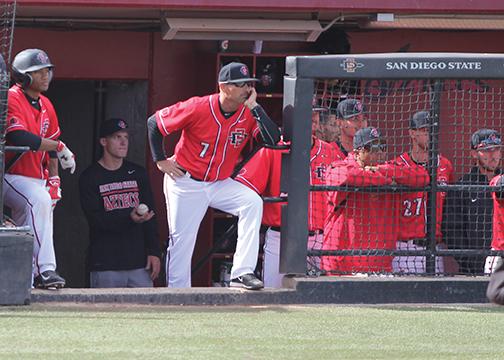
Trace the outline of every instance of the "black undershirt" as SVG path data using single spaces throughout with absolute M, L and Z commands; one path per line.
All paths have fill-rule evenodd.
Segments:
M 26 98 L 32 107 L 33 107 L 39 111 L 41 110 L 40 101 L 39 103 L 39 98 L 35 99 L 31 97 L 25 92 L 23 92 Z

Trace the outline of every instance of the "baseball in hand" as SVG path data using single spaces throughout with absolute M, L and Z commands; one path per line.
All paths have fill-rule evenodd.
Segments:
M 149 209 L 147 205 L 142 203 L 137 207 L 136 212 L 139 216 L 142 216 L 149 211 Z

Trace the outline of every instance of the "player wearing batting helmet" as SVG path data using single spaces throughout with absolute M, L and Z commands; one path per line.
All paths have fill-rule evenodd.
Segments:
M 58 159 L 63 169 L 69 169 L 72 175 L 76 167 L 75 156 L 59 138 L 60 132 L 57 116 L 51 101 L 41 93 L 48 91 L 54 67 L 46 53 L 39 49 L 26 49 L 16 55 L 12 64 L 12 73 L 16 84 L 9 89 L 6 134 L 7 145 L 26 146 L 32 151 L 19 154 L 8 153 L 6 157 L 6 171 L 3 188 L 5 205 L 12 209 L 12 216 L 17 225 L 31 226 L 34 234 L 33 268 L 34 286 L 44 288 L 59 288 L 65 286 L 65 281 L 56 271 L 56 262 L 53 244 L 53 208 L 61 197 L 60 180 L 58 173 Z
M 280 197 L 281 162 L 282 154 L 289 150 L 277 150 L 263 147 L 243 168 L 237 176 L 236 179 L 263 196 L 270 197 Z M 281 287 L 283 276 L 279 270 L 281 215 L 281 203 L 264 203 L 262 224 L 268 226 L 265 237 L 264 252 L 263 280 L 266 287 Z M 319 250 L 322 246 L 324 221 L 327 213 L 327 196 L 325 192 L 318 191 L 309 193 L 309 206 L 308 217 L 309 229 L 308 250 Z M 325 185 L 326 170 L 336 158 L 334 149 L 331 145 L 312 136 L 312 145 L 310 153 L 310 185 Z M 314 108 L 312 114 L 312 134 L 319 127 L 319 117 L 321 112 L 327 112 L 326 108 Z M 308 272 L 319 272 L 320 262 L 318 257 L 308 258 Z
M 191 287 L 191 260 L 199 226 L 209 206 L 238 216 L 238 238 L 231 271 L 231 285 L 253 290 L 261 289 L 264 285 L 254 274 L 258 255 L 260 226 L 262 214 L 262 200 L 255 192 L 230 177 L 243 149 L 255 141 L 274 145 L 281 139 L 278 129 L 257 101 L 257 94 L 253 85 L 258 80 L 252 78 L 245 64 L 232 62 L 222 67 L 219 73 L 219 93 L 201 97 L 195 97 L 159 110 L 148 120 L 149 138 L 153 159 L 164 174 L 164 189 L 168 213 L 169 239 L 167 259 L 167 282 L 169 287 Z M 163 136 L 169 136 L 181 130 L 181 137 L 176 146 L 174 155 L 168 158 L 163 148 Z
M 397 234 L 398 219 L 396 215 L 398 196 L 390 192 L 359 192 L 342 190 L 331 193 L 329 199 L 331 209 L 328 216 L 324 230 L 324 249 L 330 250 L 349 249 L 365 250 L 376 249 L 395 249 Z M 396 184 L 408 186 L 425 186 L 429 179 L 426 169 L 420 166 L 405 166 L 395 163 L 382 163 L 384 153 L 386 149 L 385 139 L 381 135 L 378 129 L 371 127 L 367 127 L 356 132 L 353 143 L 354 150 L 345 160 L 335 162 L 329 170 L 326 178 L 327 185 L 340 186 L 346 185 L 352 187 L 380 186 Z M 392 272 L 392 256 L 323 256 L 322 261 L 322 268 L 327 271 L 333 271 L 345 273 L 372 272 Z

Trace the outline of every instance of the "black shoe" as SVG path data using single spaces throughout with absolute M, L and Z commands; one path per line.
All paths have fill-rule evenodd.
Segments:
M 48 270 L 43 272 L 37 276 L 34 280 L 34 285 L 36 288 L 49 289 L 56 289 L 63 288 L 66 282 L 57 272 L 52 270 Z
M 263 282 L 257 278 L 254 274 L 250 273 L 249 274 L 245 274 L 234 279 L 231 279 L 230 283 L 230 287 L 242 287 L 246 289 L 253 290 L 258 290 L 263 288 L 264 286 Z

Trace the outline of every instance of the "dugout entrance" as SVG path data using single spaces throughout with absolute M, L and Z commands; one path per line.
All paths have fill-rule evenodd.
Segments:
M 282 176 L 282 192 L 288 193 L 288 204 L 282 209 L 282 224 L 280 262 L 280 271 L 289 274 L 306 274 L 306 255 L 313 257 L 360 258 L 372 257 L 377 258 L 418 257 L 423 264 L 423 271 L 406 271 L 389 268 L 352 269 L 347 267 L 321 270 L 324 274 L 352 274 L 356 272 L 370 273 L 431 275 L 450 274 L 483 275 L 486 257 L 502 254 L 491 249 L 491 193 L 499 189 L 489 186 L 489 181 L 463 181 L 481 162 L 479 155 L 472 151 L 472 134 L 484 128 L 503 135 L 504 103 L 504 56 L 499 54 L 407 53 L 401 54 L 378 54 L 307 56 L 287 57 L 284 84 L 284 137 L 292 143 L 290 153 L 284 158 Z M 343 182 L 335 186 L 310 186 L 310 154 L 311 114 L 313 102 L 329 108 L 330 113 L 342 99 L 358 99 L 364 106 L 368 126 L 378 128 L 388 143 L 383 162 L 393 162 L 402 155 L 411 153 L 414 140 L 410 131 L 412 115 L 420 111 L 429 112 L 428 137 L 424 167 L 428 174 L 429 182 L 422 186 L 406 186 L 395 182 L 378 186 L 357 185 Z M 354 198 L 353 209 L 348 209 L 350 201 L 344 203 L 348 216 L 343 226 L 347 226 L 345 241 L 334 240 L 331 247 L 307 251 L 308 225 L 308 200 L 310 191 L 325 191 Z M 376 231 L 396 232 L 405 226 L 404 216 L 409 212 L 411 216 L 417 215 L 424 226 L 423 234 L 414 238 L 424 246 L 412 249 L 395 247 L 402 235 L 390 236 Z M 366 228 L 365 208 L 390 208 L 397 218 L 392 226 L 392 219 L 370 219 L 369 224 L 391 220 L 387 226 L 381 226 L 378 230 L 370 225 Z M 347 227 L 350 222 L 360 222 L 360 242 L 351 242 L 356 237 Z M 417 203 L 405 201 L 404 194 L 422 194 Z M 476 269 L 476 272 L 461 271 L 460 264 Z M 463 209 L 465 200 L 480 205 Z M 442 157 L 453 167 L 450 172 L 443 172 L 448 163 L 441 162 Z M 443 265 L 441 270 L 436 264 L 441 260 Z M 385 193 L 391 195 L 384 203 Z M 499 173 L 500 165 L 495 170 L 495 174 Z

